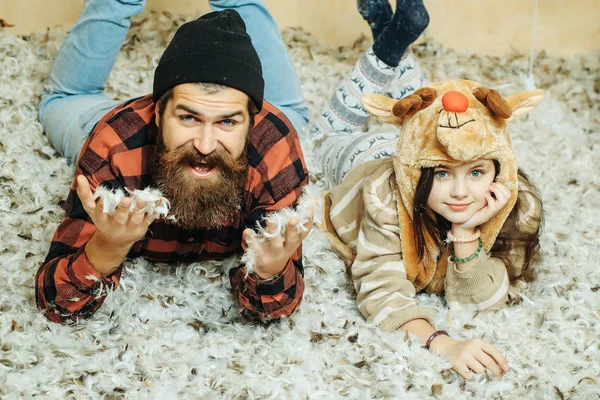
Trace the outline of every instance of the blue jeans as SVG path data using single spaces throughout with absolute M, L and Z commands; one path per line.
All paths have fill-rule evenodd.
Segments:
M 46 90 L 41 96 L 39 115 L 42 126 L 56 150 L 70 161 L 75 161 L 85 140 L 99 120 L 108 112 L 122 102 L 109 99 L 103 92 L 107 78 L 115 62 L 130 26 L 130 18 L 142 12 L 145 6 L 145 0 L 90 0 L 66 38 L 54 61 Z M 308 114 L 302 95 L 299 80 L 275 22 L 267 10 L 263 0 L 214 0 L 209 2 L 213 10 L 218 11 L 231 8 L 239 12 L 244 20 L 262 64 L 265 83 L 265 99 L 282 111 L 298 131 L 307 126 Z

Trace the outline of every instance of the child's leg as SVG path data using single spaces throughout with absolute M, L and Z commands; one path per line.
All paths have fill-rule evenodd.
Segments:
M 369 161 L 388 157 L 392 157 L 395 151 L 398 137 L 398 130 L 388 130 L 383 132 L 355 133 L 351 135 L 336 135 L 327 137 L 316 150 L 317 156 L 321 161 L 323 176 L 328 187 L 332 187 L 341 183 L 349 172 L 356 166 Z
M 61 154 L 73 161 L 77 158 L 83 143 L 96 123 L 111 109 L 119 103 L 110 99 L 102 94 L 106 81 L 124 41 L 130 24 L 129 18 L 144 11 L 145 0 L 89 0 L 76 23 L 67 36 L 53 63 L 47 87 L 41 98 L 39 109 L 40 121 L 52 144 Z
M 367 161 L 393 155 L 397 136 L 396 132 L 361 134 L 370 117 L 361 105 L 360 98 L 364 92 L 381 93 L 392 91 L 392 97 L 399 99 L 413 92 L 423 84 L 423 77 L 412 52 L 407 52 L 408 47 L 422 32 L 428 24 L 428 15 L 421 0 L 397 0 L 397 9 L 392 17 L 387 0 L 358 0 L 359 11 L 371 26 L 374 37 L 374 45 L 361 58 L 348 77 L 344 80 L 329 104 L 324 110 L 311 129 L 311 136 L 319 144 L 316 148 L 317 157 L 322 163 L 322 170 L 328 183 L 332 185 L 339 184 L 353 167 Z
M 424 86 L 425 80 L 425 76 L 413 52 L 409 49 L 405 53 L 396 69 L 397 75 L 390 83 L 386 90 L 386 95 L 394 99 L 401 99 L 413 93 L 420 88 Z
M 385 27 L 378 36 L 374 38 L 373 50 L 377 57 L 388 65 L 397 67 L 408 48 L 422 33 L 429 23 L 429 16 L 422 0 L 396 0 L 396 10 L 391 20 Z
M 376 39 L 380 35 L 390 22 L 393 16 L 393 11 L 389 2 L 389 0 L 357 0 L 357 7 L 359 12 L 367 22 L 372 30 L 373 38 Z
M 421 0 L 401 0 L 397 2 L 397 11 L 393 13 L 388 0 L 357 0 L 358 9 L 360 13 L 370 26 L 373 34 L 375 54 L 382 60 L 392 66 L 396 66 L 397 76 L 390 83 L 385 93 L 391 98 L 400 99 L 409 95 L 424 85 L 425 80 L 423 71 L 413 53 L 408 47 L 422 32 L 428 24 L 429 18 L 426 10 Z M 400 37 L 400 41 L 395 39 Z
M 395 69 L 387 65 L 377 58 L 370 48 L 361 57 L 348 76 L 344 79 L 329 103 L 311 127 L 310 137 L 319 144 L 315 145 L 316 159 L 321 162 L 322 171 L 328 184 L 333 185 L 340 183 L 353 166 L 360 162 L 393 154 L 394 148 L 390 148 L 389 141 L 391 137 L 397 138 L 397 134 L 387 135 L 366 135 L 362 133 L 369 120 L 370 116 L 362 106 L 360 100 L 363 92 L 383 93 L 388 84 L 397 75 Z M 377 143 L 381 139 L 386 143 Z
M 247 31 L 258 54 L 261 61 L 265 83 L 265 99 L 275 106 L 285 114 L 298 131 L 302 130 L 308 123 L 308 113 L 302 94 L 299 79 L 275 21 L 267 10 L 263 0 L 210 0 L 210 5 L 213 10 L 220 11 L 228 8 L 235 9 L 242 17 L 246 25 Z
M 310 133 L 314 140 L 320 140 L 327 136 L 336 135 L 346 135 L 356 132 L 361 132 L 366 126 L 370 117 L 367 111 L 361 106 L 361 98 L 364 92 L 382 93 L 396 74 L 395 68 L 385 64 L 376 56 L 370 47 L 361 57 L 348 76 L 343 80 L 332 98 L 312 127 Z

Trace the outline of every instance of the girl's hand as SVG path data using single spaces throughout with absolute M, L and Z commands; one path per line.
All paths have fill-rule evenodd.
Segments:
M 464 341 L 458 341 L 444 336 L 444 340 L 438 342 L 437 347 L 432 344 L 431 348 L 439 353 L 453 363 L 453 369 L 465 379 L 469 381 L 473 379 L 473 372 L 480 374 L 484 373 L 486 369 L 499 378 L 509 369 L 507 361 L 497 349 L 492 345 L 478 338 Z
M 502 184 L 495 182 L 490 185 L 489 192 L 486 196 L 487 200 L 487 205 L 475 213 L 470 219 L 459 226 L 455 227 L 463 230 L 471 230 L 483 224 L 488 221 L 498 213 L 508 202 L 511 196 L 510 190 Z

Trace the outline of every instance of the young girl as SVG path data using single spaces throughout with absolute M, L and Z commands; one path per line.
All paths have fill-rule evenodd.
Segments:
M 386 330 L 403 330 L 417 335 L 426 347 L 448 358 L 457 372 L 470 381 L 473 373 L 483 373 L 486 369 L 498 377 L 508 369 L 508 363 L 496 348 L 480 339 L 459 341 L 432 327 L 433 309 L 418 305 L 415 294 L 421 291 L 440 294 L 444 291 L 449 308 L 488 309 L 502 307 L 506 302 L 510 283 L 532 279 L 530 264 L 538 253 L 538 233 L 542 216 L 541 200 L 527 176 L 519 170 L 507 129 L 507 122 L 533 109 L 543 98 L 543 91 L 522 92 L 503 99 L 497 92 L 470 81 L 460 80 L 432 84 L 401 100 L 374 94 L 362 95 L 362 111 L 399 126 L 400 132 L 357 133 L 363 126 L 330 111 L 342 104 L 335 98 L 311 131 L 318 140 L 324 174 L 333 187 L 325 196 L 324 228 L 334 248 L 348 265 L 357 291 L 358 308 L 367 320 Z M 362 90 L 347 91 L 344 104 L 360 104 L 361 92 L 382 90 L 365 79 L 361 84 Z M 362 68 L 368 53 L 361 58 L 353 73 Z M 336 126 L 336 130 L 323 131 L 322 126 Z M 345 110 L 356 113 L 357 107 Z

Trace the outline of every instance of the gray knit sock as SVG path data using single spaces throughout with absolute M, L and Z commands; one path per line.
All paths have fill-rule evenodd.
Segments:
M 393 15 L 393 10 L 388 0 L 357 0 L 357 7 L 359 12 L 368 23 L 372 31 L 373 37 L 375 40 L 390 22 Z

